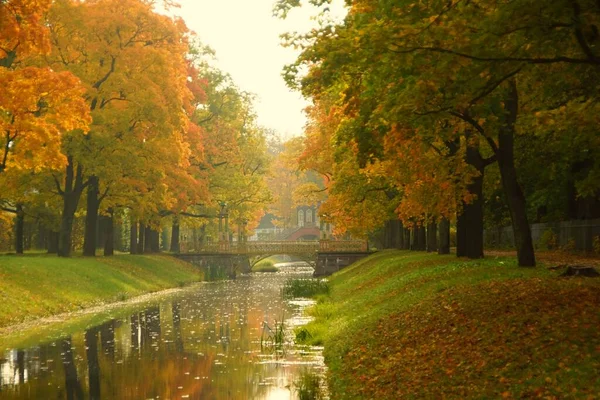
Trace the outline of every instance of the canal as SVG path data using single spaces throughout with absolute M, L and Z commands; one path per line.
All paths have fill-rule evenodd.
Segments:
M 233 280 L 197 284 L 167 296 L 162 296 L 123 310 L 113 310 L 109 318 L 82 326 L 53 329 L 53 333 L 22 346 L 6 347 L 0 337 L 0 399 L 283 399 L 326 398 L 323 378 L 325 370 L 320 349 L 298 346 L 293 343 L 293 328 L 307 322 L 302 312 L 311 302 L 304 299 L 284 299 L 280 291 L 288 279 L 310 277 L 307 271 L 270 274 L 253 274 Z M 321 395 L 315 396 L 316 390 L 321 390 Z

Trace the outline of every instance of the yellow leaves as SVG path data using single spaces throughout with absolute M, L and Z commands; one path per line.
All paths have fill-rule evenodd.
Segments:
M 15 60 L 21 60 L 25 57 L 31 54 L 48 52 L 49 46 L 48 29 L 43 20 L 43 16 L 49 9 L 52 3 L 52 0 L 5 0 L 0 2 L 0 65 L 3 60 L 11 56 L 8 52 L 16 52 Z
M 91 121 L 88 109 L 82 96 L 84 91 L 78 79 L 68 72 L 58 73 L 48 68 L 25 67 L 20 69 L 12 70 L 0 67 L 0 85 L 3 89 L 3 95 L 0 99 L 0 129 L 11 137 L 10 153 L 6 167 L 23 169 L 58 168 L 64 164 L 66 158 L 61 153 L 61 139 L 64 134 L 74 130 L 87 131 Z

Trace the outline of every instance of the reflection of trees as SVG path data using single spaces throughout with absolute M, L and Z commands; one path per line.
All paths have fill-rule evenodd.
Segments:
M 17 365 L 18 369 L 19 383 L 22 384 L 25 382 L 25 361 L 24 363 L 25 358 L 25 354 L 24 350 L 18 350 L 17 353 Z
M 131 315 L 130 319 L 131 343 L 133 349 L 135 350 L 139 350 L 140 344 L 140 314 L 135 314 Z
M 160 318 L 160 308 L 157 306 L 146 309 L 143 314 L 142 322 L 143 320 L 142 331 L 142 347 L 146 343 L 151 343 L 153 339 L 159 341 L 161 333 Z
M 90 400 L 100 399 L 100 369 L 98 355 L 98 334 L 100 330 L 99 327 L 94 327 L 89 329 L 85 333 L 86 353 L 88 366 L 89 388 L 89 396 Z
M 272 322 L 275 317 L 282 318 L 282 304 L 279 298 L 279 283 L 270 278 L 255 280 L 241 278 L 234 282 L 215 284 L 188 298 L 175 299 L 133 314 L 124 321 L 111 321 L 57 342 L 26 351 L 19 356 L 15 350 L 8 361 L 0 359 L 6 369 L 9 362 L 15 380 L 28 378 L 26 398 L 79 400 L 89 392 L 89 399 L 108 398 L 120 399 L 177 398 L 187 394 L 189 398 L 206 399 L 228 398 L 243 399 L 262 398 L 270 387 L 256 385 L 260 381 L 276 378 L 280 386 L 287 372 L 295 367 L 284 370 L 276 364 L 260 365 L 255 363 L 262 322 L 266 317 Z M 20 387 L 10 388 L 7 394 L 5 386 L 0 398 L 21 398 L 23 392 Z M 65 366 L 55 369 L 45 360 L 61 358 L 61 352 Z M 50 370 L 40 373 L 40 367 L 50 366 Z M 218 360 L 224 364 L 214 364 Z
M 84 394 L 80 383 L 78 379 L 72 351 L 72 341 L 70 336 L 63 340 L 61 344 L 63 356 L 63 363 L 65 374 L 65 384 L 67 400 L 83 400 Z
M 109 355 L 111 360 L 114 360 L 115 350 L 115 331 L 114 333 L 115 325 L 116 320 L 111 320 L 101 325 L 99 328 L 101 339 L 101 345 L 103 353 Z
M 181 305 L 178 301 L 174 301 L 171 306 L 172 316 L 173 330 L 175 337 L 175 348 L 178 353 L 184 353 L 184 345 L 181 330 Z

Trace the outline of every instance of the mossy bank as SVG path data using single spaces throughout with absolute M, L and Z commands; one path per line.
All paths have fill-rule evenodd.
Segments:
M 337 399 L 466 398 L 599 398 L 600 392 L 600 279 L 559 277 L 559 272 L 540 266 L 533 268 L 519 268 L 512 258 L 492 258 L 471 261 L 432 254 L 391 251 L 378 253 L 330 277 L 330 294 L 317 296 L 319 302 L 310 312 L 317 319 L 299 332 L 297 337 L 316 344 L 324 344 L 326 362 L 329 367 L 331 397 Z
M 0 327 L 11 325 L 38 318 L 77 310 L 101 304 L 124 300 L 142 294 L 185 285 L 203 279 L 200 270 L 171 256 L 161 255 L 118 255 L 111 257 L 86 258 L 82 257 L 65 258 L 43 255 L 32 255 L 12 256 L 0 256 Z

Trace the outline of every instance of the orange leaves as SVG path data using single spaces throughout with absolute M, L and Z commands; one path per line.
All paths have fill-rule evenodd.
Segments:
M 68 72 L 58 73 L 48 68 L 25 67 L 21 69 L 11 70 L 0 67 L 0 85 L 3 89 L 3 95 L 0 100 L 0 131 L 7 133 L 0 141 L 5 147 L 7 136 L 10 141 L 11 153 L 3 167 L 26 168 L 24 169 L 55 168 L 62 167 L 66 159 L 60 152 L 61 138 L 65 133 L 77 129 L 87 131 L 88 125 L 91 121 L 87 107 L 82 97 L 84 91 L 78 79 Z
M 0 66 L 9 67 L 14 61 L 35 53 L 46 53 L 49 49 L 48 27 L 43 23 L 43 17 L 52 4 L 52 0 L 5 0 L 0 2 Z

